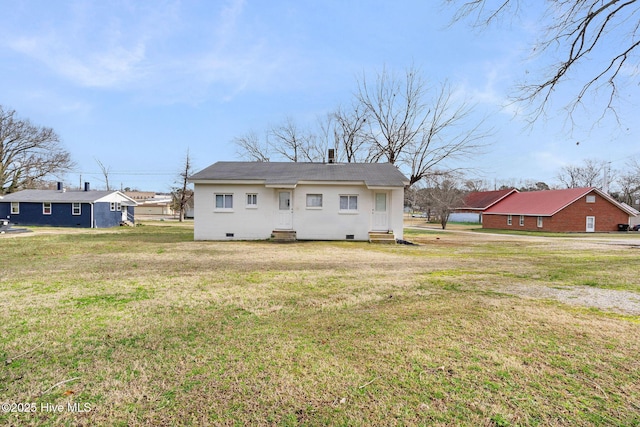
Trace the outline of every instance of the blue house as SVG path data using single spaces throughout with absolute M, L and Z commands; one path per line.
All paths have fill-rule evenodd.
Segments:
M 8 219 L 12 224 L 23 225 L 98 228 L 105 228 L 117 226 L 123 223 L 134 223 L 134 208 L 137 204 L 134 200 L 118 191 L 91 191 L 86 183 L 84 191 L 65 191 L 60 184 L 57 190 L 25 190 L 5 195 L 0 200 L 0 219 Z

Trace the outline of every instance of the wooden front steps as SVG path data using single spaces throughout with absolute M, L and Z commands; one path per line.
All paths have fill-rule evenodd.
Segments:
M 369 233 L 369 243 L 391 244 L 395 244 L 396 240 L 394 235 L 392 231 L 386 231 L 388 232 L 380 231 L 375 232 L 371 231 Z
M 288 242 L 295 242 L 297 239 L 296 235 L 296 231 L 290 230 L 274 230 L 271 234 L 271 240 L 275 242 L 285 243 Z

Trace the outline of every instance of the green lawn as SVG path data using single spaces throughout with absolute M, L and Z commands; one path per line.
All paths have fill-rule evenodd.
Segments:
M 503 285 L 572 287 L 581 285 L 640 293 L 637 264 L 639 249 L 625 246 L 577 246 L 557 239 L 523 240 L 411 230 L 406 236 L 421 246 L 392 246 L 353 242 L 301 242 L 287 245 L 267 242 L 194 242 L 189 226 L 146 226 L 47 235 L 41 228 L 29 236 L 1 237 L 0 307 L 0 425 L 151 425 L 437 425 L 503 426 L 592 425 L 640 426 L 640 317 L 508 295 L 497 290 Z

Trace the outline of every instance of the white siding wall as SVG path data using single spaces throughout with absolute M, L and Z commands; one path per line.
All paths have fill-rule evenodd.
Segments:
M 294 192 L 294 229 L 296 230 L 298 239 L 323 240 L 345 240 L 347 235 L 354 235 L 354 240 L 368 240 L 368 234 L 370 221 L 372 201 L 372 192 L 363 186 L 331 186 L 299 185 Z M 339 207 L 340 195 L 358 195 L 358 211 L 340 211 Z M 323 205 L 321 209 L 307 209 L 306 204 L 306 194 L 323 194 Z
M 404 187 L 389 191 L 390 221 L 390 228 L 394 233 L 396 239 L 403 239 L 404 217 Z
M 194 192 L 194 239 L 199 240 L 222 240 L 231 239 L 225 235 L 232 232 L 235 239 L 252 240 L 269 238 L 275 222 L 274 213 L 277 208 L 275 191 L 258 185 L 218 185 L 196 184 Z M 228 212 L 215 210 L 215 194 L 233 194 L 233 210 Z M 257 208 L 250 208 L 246 206 L 247 197 L 249 193 L 257 195 Z
M 233 232 L 233 239 L 267 239 L 276 227 L 278 204 L 278 191 L 292 191 L 293 227 L 298 239 L 321 240 L 345 240 L 347 235 L 354 235 L 354 240 L 368 240 L 368 233 L 371 229 L 372 212 L 374 201 L 374 191 L 363 186 L 315 185 L 299 185 L 293 189 L 282 189 L 268 188 L 258 185 L 219 185 L 195 184 L 194 208 L 195 226 L 194 235 L 196 240 L 223 240 L 232 239 L 225 234 Z M 403 188 L 386 192 L 389 218 L 389 228 L 393 230 L 396 238 L 403 239 Z M 215 210 L 215 194 L 233 194 L 233 210 L 229 212 L 220 212 Z M 358 195 L 358 209 L 354 212 L 340 212 L 340 195 Z M 307 194 L 323 194 L 323 204 L 322 208 L 307 208 L 306 203 Z M 258 194 L 257 208 L 246 208 L 247 193 Z

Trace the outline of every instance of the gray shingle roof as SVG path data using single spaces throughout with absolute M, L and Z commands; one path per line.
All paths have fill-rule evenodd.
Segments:
M 75 202 L 82 202 L 87 203 L 94 202 L 115 192 L 113 191 L 67 191 L 63 192 L 55 190 L 36 190 L 28 189 L 9 194 L 3 196 L 2 202 L 64 202 L 68 203 Z
M 387 163 L 331 163 L 269 162 L 218 162 L 190 176 L 190 181 L 212 180 L 217 181 L 231 181 L 254 180 L 264 181 L 266 185 L 294 185 L 301 181 L 364 182 L 367 186 L 376 187 L 404 187 L 409 181 L 394 165 Z

